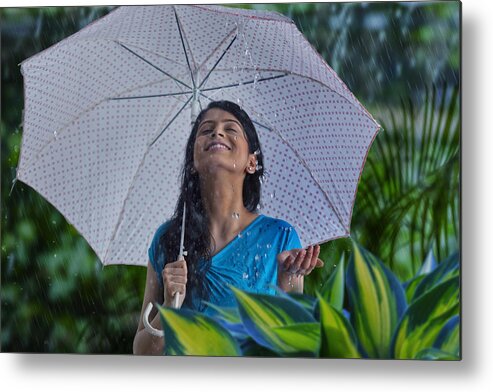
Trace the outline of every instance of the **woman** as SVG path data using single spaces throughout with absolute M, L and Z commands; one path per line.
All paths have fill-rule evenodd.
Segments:
M 226 101 L 213 102 L 198 115 L 187 143 L 185 162 L 183 169 L 181 193 L 173 217 L 158 228 L 149 249 L 149 260 L 142 312 L 134 342 L 134 354 L 163 354 L 163 339 L 152 335 L 145 330 L 142 315 L 149 302 L 156 302 L 170 307 L 175 293 L 180 293 L 179 306 L 210 314 L 214 311 L 202 301 L 206 301 L 221 306 L 232 306 L 236 303 L 228 284 L 251 292 L 275 294 L 275 284 L 285 291 L 303 292 L 303 276 L 324 264 L 318 257 L 320 249 L 318 245 L 302 249 L 297 233 L 290 224 L 281 220 L 257 214 L 263 173 L 263 155 L 254 125 L 246 113 L 236 104 Z M 186 260 L 174 261 L 179 253 L 183 205 L 186 201 L 185 247 L 187 253 Z M 159 313 L 154 309 L 150 316 L 151 324 L 155 329 L 161 329 Z

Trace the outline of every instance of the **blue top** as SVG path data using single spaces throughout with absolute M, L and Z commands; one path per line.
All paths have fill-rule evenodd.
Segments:
M 233 292 L 228 288 L 228 284 L 245 291 L 263 294 L 277 294 L 274 288 L 277 284 L 277 266 L 276 255 L 283 251 L 302 247 L 298 235 L 293 227 L 285 221 L 261 215 L 253 221 L 218 253 L 212 257 L 210 267 L 206 274 L 204 283 L 210 292 L 210 296 L 206 301 L 218 306 L 225 307 L 237 306 Z M 157 279 L 162 289 L 162 271 L 166 262 L 174 261 L 175 254 L 172 259 L 165 258 L 164 251 L 158 251 L 159 239 L 169 226 L 169 220 L 157 229 L 148 251 L 149 259 L 157 275 Z M 193 304 L 190 308 L 183 304 L 183 308 L 199 309 L 201 298 L 193 298 Z M 207 305 L 203 314 L 213 314 L 216 312 Z

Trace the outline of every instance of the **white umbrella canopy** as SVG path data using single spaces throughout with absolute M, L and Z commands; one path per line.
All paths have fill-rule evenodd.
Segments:
M 288 18 L 276 13 L 205 5 L 122 6 L 69 37 L 23 62 L 21 66 L 25 87 L 25 105 L 21 154 L 16 177 L 33 188 L 57 208 L 88 242 L 103 264 L 146 265 L 148 245 L 157 227 L 172 216 L 178 196 L 185 145 L 191 129 L 191 110 L 205 107 L 212 100 L 229 100 L 237 103 L 251 116 L 258 132 L 268 175 L 262 187 L 261 213 L 288 221 L 295 227 L 304 246 L 349 235 L 351 216 L 359 178 L 370 146 L 379 128 L 378 124 Z

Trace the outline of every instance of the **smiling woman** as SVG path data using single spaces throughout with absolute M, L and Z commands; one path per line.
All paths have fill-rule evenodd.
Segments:
M 150 302 L 171 306 L 174 294 L 180 293 L 179 307 L 200 311 L 207 315 L 214 314 L 214 309 L 209 304 L 221 306 L 233 306 L 235 301 L 231 286 L 255 293 L 276 294 L 275 285 L 286 291 L 303 292 L 303 277 L 324 263 L 318 259 L 319 245 L 302 249 L 298 234 L 288 222 L 257 213 L 261 191 L 261 179 L 264 173 L 263 155 L 259 139 L 251 119 L 238 105 L 228 101 L 212 102 L 200 113 L 195 122 L 186 146 L 186 152 L 182 175 L 181 193 L 172 218 L 161 225 L 156 232 L 148 252 L 149 258 L 146 286 L 142 310 L 142 314 Z M 165 340 L 146 331 L 141 316 L 134 342 L 134 354 L 162 354 Z M 183 207 L 185 202 L 187 206 L 185 240 L 187 255 L 185 260 L 174 261 L 179 252 Z M 153 328 L 160 328 L 160 318 L 155 309 L 150 315 Z

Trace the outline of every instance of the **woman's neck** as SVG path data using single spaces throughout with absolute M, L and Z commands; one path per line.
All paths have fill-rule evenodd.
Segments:
M 243 202 L 243 179 L 241 178 L 224 175 L 225 176 L 211 176 L 206 180 L 201 182 L 201 194 L 205 209 L 209 219 L 209 229 L 213 237 L 217 243 L 227 242 L 243 230 L 257 215 L 245 209 Z

